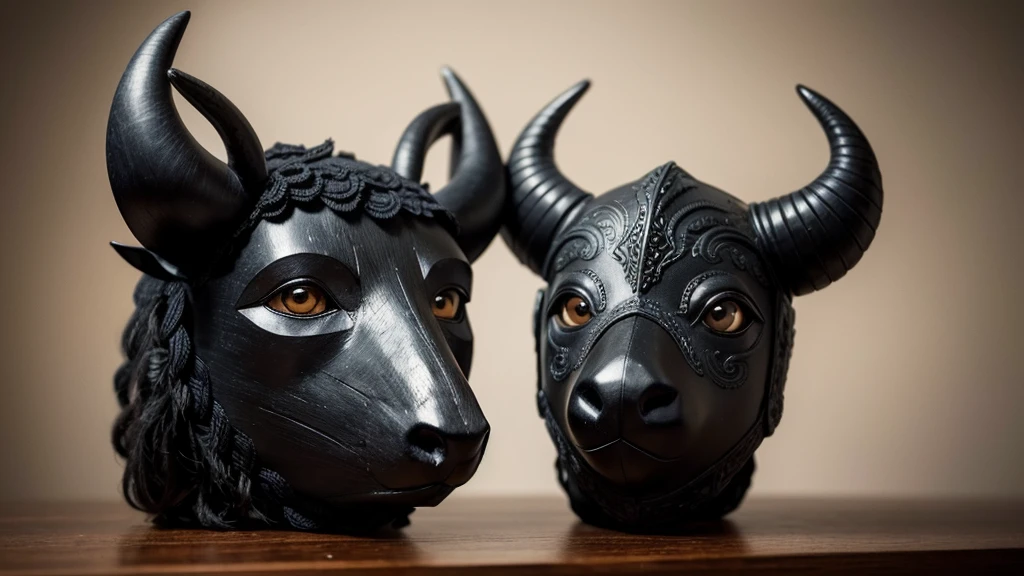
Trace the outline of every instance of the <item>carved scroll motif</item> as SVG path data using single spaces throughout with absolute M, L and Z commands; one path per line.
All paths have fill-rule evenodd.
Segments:
M 561 272 L 572 262 L 580 259 L 590 261 L 605 250 L 619 242 L 625 228 L 627 217 L 624 209 L 616 204 L 597 206 L 577 224 L 561 237 L 560 243 L 554 252 L 554 257 L 551 264 L 551 273 Z

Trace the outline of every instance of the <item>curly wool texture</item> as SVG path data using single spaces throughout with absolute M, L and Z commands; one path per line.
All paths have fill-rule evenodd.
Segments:
M 389 220 L 404 212 L 413 216 L 435 219 L 451 233 L 455 234 L 459 231 L 454 216 L 436 201 L 425 187 L 402 178 L 390 168 L 375 166 L 358 161 L 351 155 L 343 152 L 333 157 L 333 142 L 328 140 L 313 148 L 278 143 L 266 152 L 269 177 L 265 190 L 248 221 L 243 224 L 241 233 L 248 231 L 263 219 L 275 219 L 286 213 L 289 206 L 317 201 L 341 215 L 358 212 L 377 220 Z
M 126 460 L 121 489 L 133 508 L 154 514 L 156 524 L 231 528 L 288 527 L 301 530 L 341 529 L 354 530 L 373 528 L 393 521 L 400 526 L 412 509 L 386 512 L 382 517 L 364 511 L 363 518 L 345 519 L 295 494 L 280 474 L 261 466 L 252 440 L 231 425 L 222 407 L 213 396 L 208 369 L 194 351 L 191 327 L 192 314 L 188 282 L 165 282 L 143 274 L 132 297 L 137 308 L 124 329 L 121 346 L 126 360 L 115 373 L 114 384 L 121 411 L 113 427 L 112 442 L 118 454 Z M 318 201 L 341 215 L 361 213 L 378 220 L 389 220 L 404 212 L 418 217 L 435 219 L 453 233 L 458 229 L 453 216 L 435 201 L 425 188 L 403 179 L 389 169 L 367 165 L 347 155 L 333 156 L 332 141 L 313 148 L 278 144 L 265 153 L 271 173 L 266 188 L 250 217 L 242 224 L 234 244 L 223 248 L 226 255 L 239 248 L 246 234 L 262 220 L 281 217 L 290 206 Z

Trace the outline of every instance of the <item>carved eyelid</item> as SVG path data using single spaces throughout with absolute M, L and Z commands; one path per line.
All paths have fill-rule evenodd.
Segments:
M 754 322 L 764 323 L 763 316 L 751 300 L 741 293 L 732 291 L 725 292 L 721 292 L 707 299 L 707 301 L 694 316 L 690 324 L 692 326 L 700 322 L 713 306 L 720 302 L 731 300 L 738 303 L 745 311 L 750 313 L 752 317 L 751 321 L 742 329 L 735 332 L 723 333 L 719 333 L 728 336 L 737 336 L 746 332 L 750 325 Z
M 745 307 L 760 322 L 764 322 L 764 315 L 756 304 L 742 281 L 734 275 L 724 271 L 713 270 L 701 274 L 693 278 L 686 286 L 681 296 L 677 314 L 691 319 L 691 325 L 699 321 L 709 306 L 725 299 L 733 299 Z
M 445 258 L 431 264 L 425 274 L 424 279 L 427 289 L 431 294 L 431 298 L 449 289 L 453 289 L 460 294 L 463 304 L 471 301 L 472 281 L 472 269 L 465 261 L 455 258 Z
M 280 290 L 296 282 L 309 281 L 316 284 L 338 307 L 352 311 L 358 308 L 361 297 L 361 288 L 358 279 L 345 264 L 331 257 L 318 254 L 303 253 L 287 256 L 269 264 L 257 273 L 243 290 L 236 303 L 236 308 L 241 309 L 261 305 Z
M 579 295 L 590 304 L 595 312 L 602 312 L 607 306 L 607 292 L 601 279 L 593 270 L 587 269 L 567 273 L 566 278 L 553 293 L 549 306 L 548 315 L 555 314 L 556 309 L 569 294 Z
M 329 309 L 315 316 L 307 316 L 310 318 L 330 313 L 341 308 L 336 299 L 332 291 L 325 286 L 322 282 L 313 277 L 306 276 L 287 280 L 269 292 L 258 304 L 262 305 L 266 305 L 281 292 L 288 288 L 302 286 L 314 286 L 320 290 L 328 301 L 328 306 L 333 306 L 333 309 Z M 275 310 L 271 310 L 279 314 L 285 314 Z

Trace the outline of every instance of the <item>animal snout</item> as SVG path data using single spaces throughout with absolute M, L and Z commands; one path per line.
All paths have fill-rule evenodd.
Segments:
M 594 373 L 586 375 L 578 381 L 570 394 L 567 412 L 567 420 L 570 434 L 577 445 L 585 450 L 598 448 L 620 438 L 621 428 L 619 423 L 620 417 L 621 380 L 624 359 L 620 359 L 607 364 Z
M 389 489 L 403 490 L 438 484 L 456 487 L 466 483 L 475 472 L 482 458 L 490 428 L 486 424 L 474 430 L 447 431 L 431 424 L 420 423 L 411 427 L 405 436 L 405 448 L 403 457 L 378 476 L 378 480 Z
M 441 432 L 431 425 L 418 425 L 409 432 L 407 440 L 413 458 L 423 463 L 434 466 L 440 466 L 447 457 L 448 449 L 448 442 Z
M 591 377 L 578 382 L 569 397 L 567 418 L 570 433 L 578 446 L 585 450 L 593 450 L 622 438 L 643 444 L 657 450 L 658 444 L 672 444 L 672 434 L 682 423 L 682 408 L 678 390 L 648 374 L 625 375 L 632 370 L 622 370 L 625 361 L 611 364 Z
M 428 465 L 436 467 L 441 467 L 447 462 L 458 464 L 463 463 L 479 456 L 487 439 L 489 429 L 484 429 L 478 432 L 464 433 L 446 433 L 433 426 L 425 424 L 421 424 L 411 428 L 407 439 L 410 453 L 413 459 Z
M 675 458 L 685 440 L 684 411 L 681 389 L 690 370 L 675 343 L 662 328 L 644 318 L 628 317 L 610 326 L 589 354 L 569 395 L 566 406 L 566 422 L 569 436 L 592 467 L 607 478 L 624 483 L 643 482 L 657 475 L 664 463 Z

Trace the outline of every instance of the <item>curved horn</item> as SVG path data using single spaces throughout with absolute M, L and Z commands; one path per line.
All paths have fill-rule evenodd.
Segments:
M 187 10 L 168 18 L 147 37 L 129 63 L 115 93 L 108 121 L 106 148 L 108 175 L 116 203 L 132 233 L 149 250 L 185 270 L 193 270 L 205 264 L 202 256 L 216 252 L 211 248 L 235 232 L 234 228 L 255 204 L 267 177 L 267 170 L 261 145 L 248 121 L 227 98 L 201 81 L 170 67 L 189 19 Z M 217 129 L 226 149 L 230 165 L 224 164 L 200 146 L 185 127 L 172 100 L 171 84 Z
M 459 227 L 457 242 L 471 263 L 484 251 L 499 230 L 505 199 L 505 184 L 501 159 L 491 129 L 473 96 L 454 72 L 446 67 L 441 71 L 454 107 L 450 104 L 436 106 L 419 115 L 405 131 L 396 150 L 392 166 L 400 175 L 418 182 L 422 172 L 424 158 L 429 147 L 435 140 L 448 133 L 453 133 L 451 176 L 448 184 L 436 192 L 437 201 L 454 214 Z
M 776 276 L 796 296 L 822 289 L 843 276 L 858 262 L 871 244 L 880 221 L 883 201 L 882 181 L 876 158 L 868 141 L 853 121 L 841 110 L 826 98 L 804 86 L 797 86 L 797 92 L 825 130 L 831 150 L 830 162 L 822 174 L 804 188 L 784 196 L 750 206 L 750 217 L 762 248 L 769 257 Z
M 543 277 L 543 265 L 552 241 L 561 223 L 576 208 L 582 205 L 593 196 L 582 190 L 561 174 L 554 161 L 554 143 L 558 130 L 568 113 L 589 87 L 589 81 L 584 80 L 567 90 L 538 113 L 521 133 L 512 150 L 507 167 L 512 206 L 502 234 L 506 242 L 522 263 Z
M 409 124 L 399 141 L 392 160 L 392 169 L 401 176 L 414 182 L 421 182 L 424 162 L 427 152 L 433 143 L 443 136 L 451 134 L 454 140 L 460 140 L 462 135 L 458 131 L 461 126 L 459 121 L 461 106 L 456 103 L 450 102 L 437 105 L 424 111 Z M 453 149 L 452 158 L 452 170 L 454 171 L 459 154 Z M 453 148 L 459 148 L 456 144 Z

